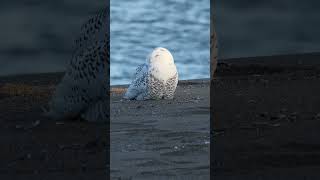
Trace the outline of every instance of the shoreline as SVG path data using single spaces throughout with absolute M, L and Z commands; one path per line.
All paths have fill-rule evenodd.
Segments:
M 111 173 L 113 177 L 135 177 L 148 180 L 152 177 L 165 178 L 175 177 L 174 167 L 179 169 L 177 173 L 183 177 L 187 174 L 196 177 L 206 177 L 209 173 L 209 148 L 210 100 L 214 112 L 212 124 L 215 133 L 212 138 L 213 143 L 212 164 L 214 176 L 223 179 L 255 179 L 261 176 L 272 179 L 270 173 L 283 177 L 292 177 L 298 179 L 308 172 L 308 166 L 320 170 L 320 156 L 315 152 L 320 146 L 317 140 L 320 135 L 316 127 L 320 126 L 318 119 L 320 100 L 317 95 L 320 90 L 320 71 L 317 63 L 308 64 L 308 57 L 299 56 L 295 59 L 303 59 L 302 64 L 290 63 L 277 66 L 276 62 L 290 56 L 273 56 L 271 60 L 263 64 L 258 57 L 249 62 L 248 58 L 241 62 L 219 61 L 215 78 L 211 82 L 211 97 L 209 91 L 210 79 L 179 81 L 176 97 L 171 101 L 122 101 L 122 95 L 127 85 L 110 86 L 111 120 L 110 134 L 112 139 L 111 146 Z M 41 115 L 41 107 L 45 105 L 63 74 L 60 72 L 0 77 L 0 125 L 5 128 L 1 132 L 2 139 L 0 143 L 4 148 L 0 158 L 4 160 L 0 164 L 0 179 L 7 179 L 20 176 L 40 177 L 47 173 L 56 177 L 68 174 L 71 179 L 97 176 L 104 174 L 107 139 L 95 141 L 97 131 L 108 131 L 108 127 L 102 127 L 97 124 L 75 121 L 54 122 Z M 59 147 L 76 147 L 72 152 Z M 137 166 L 136 173 L 132 172 L 132 165 Z M 90 168 L 83 170 L 83 161 Z M 309 177 L 316 177 L 316 173 L 311 173 Z M 291 176 L 292 171 L 296 172 L 295 177 Z M 316 60 L 316 54 L 311 57 Z M 71 160 L 65 157 L 75 157 Z M 76 177 L 70 173 L 77 173 Z M 51 161 L 56 158 L 60 161 Z
M 265 56 L 246 57 L 230 58 L 221 59 L 217 62 L 223 63 L 236 64 L 234 65 L 240 66 L 253 65 L 251 64 L 257 65 L 273 67 L 292 67 L 296 66 L 309 67 L 320 66 L 320 62 L 318 60 L 320 56 L 320 52 L 312 52 L 308 53 L 288 54 L 271 55 Z
M 276 69 L 280 71 L 289 70 L 320 70 L 320 61 L 318 60 L 320 57 L 320 52 L 309 52 L 311 53 L 288 54 L 264 56 L 248 57 L 231 58 L 223 59 L 219 59 L 218 62 L 217 72 L 219 75 L 217 76 L 228 76 L 228 69 L 233 68 L 233 71 L 237 71 L 241 69 L 246 69 L 250 68 L 252 69 L 256 68 L 263 71 L 269 69 Z M 65 72 L 63 71 L 58 72 L 42 73 L 28 73 L 5 75 L 0 75 L 0 81 L 7 79 L 13 80 L 21 77 L 33 79 L 35 75 L 39 78 L 61 78 Z M 189 79 L 187 80 L 180 80 L 183 81 L 189 81 L 194 79 Z M 109 85 L 112 86 L 122 86 L 120 85 Z M 238 73 L 244 73 L 244 71 L 240 71 Z M 207 79 L 206 77 L 201 79 Z M 122 85 L 127 85 L 126 83 Z
M 196 84 L 207 83 L 211 80 L 208 78 L 203 78 L 201 79 L 196 79 L 184 80 L 180 80 L 178 81 L 178 85 L 187 85 Z M 110 91 L 112 94 L 112 89 L 115 88 L 126 88 L 131 84 L 122 84 L 118 85 L 110 85 L 110 89 L 111 87 Z

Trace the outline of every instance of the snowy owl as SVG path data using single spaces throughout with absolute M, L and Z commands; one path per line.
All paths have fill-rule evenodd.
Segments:
M 109 9 L 105 8 L 83 24 L 79 37 L 75 41 L 75 45 L 72 57 L 67 67 L 66 72 L 60 83 L 58 84 L 50 102 L 49 103 L 49 109 L 44 113 L 50 117 L 57 120 L 66 119 L 82 118 L 88 121 L 107 121 L 109 116 L 109 62 L 109 13 Z
M 125 99 L 148 100 L 149 99 L 173 99 L 174 95 L 178 82 L 178 74 L 176 66 L 175 66 L 173 57 L 170 52 L 166 49 L 161 47 L 157 47 L 151 52 L 147 58 L 147 62 L 139 66 L 136 70 L 135 76 L 132 82 L 128 88 L 124 96 Z

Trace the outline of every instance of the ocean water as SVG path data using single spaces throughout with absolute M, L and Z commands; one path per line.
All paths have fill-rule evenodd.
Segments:
M 209 77 L 209 0 L 163 0 L 159 1 L 153 0 L 141 0 L 137 1 L 121 0 L 111 0 L 111 79 L 111 84 L 119 84 L 130 83 L 134 71 L 137 65 L 144 62 L 147 55 L 154 47 L 161 46 L 168 48 L 172 53 L 177 64 L 181 79 L 188 79 Z M 36 0 L 13 0 L 2 2 L 0 8 L 1 31 L 0 36 L 0 76 L 6 75 L 32 73 L 65 71 L 67 62 L 71 59 L 73 41 L 78 33 L 82 23 L 107 3 L 103 0 L 97 1 L 73 0 L 40 1 Z M 219 58 L 248 57 L 281 54 L 293 54 L 320 51 L 320 17 L 320 2 L 316 0 L 303 1 L 293 0 L 230 0 L 226 1 L 216 1 L 216 10 L 217 22 L 216 27 L 218 35 Z
M 145 62 L 147 55 L 156 47 L 164 47 L 170 50 L 175 60 L 179 74 L 179 79 L 186 79 L 209 78 L 209 55 L 210 11 L 210 0 L 199 0 L 195 1 L 185 0 L 141 0 L 137 1 L 119 0 L 110 0 L 110 6 L 111 12 L 110 17 L 111 21 L 110 26 L 110 50 L 111 62 L 110 66 L 111 84 L 126 84 L 130 83 L 137 66 Z

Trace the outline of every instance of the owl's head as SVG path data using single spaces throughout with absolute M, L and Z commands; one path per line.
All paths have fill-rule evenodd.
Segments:
M 172 55 L 168 49 L 161 47 L 157 47 L 148 55 L 147 59 L 147 63 L 150 64 L 159 63 L 163 63 L 174 64 L 174 60 Z

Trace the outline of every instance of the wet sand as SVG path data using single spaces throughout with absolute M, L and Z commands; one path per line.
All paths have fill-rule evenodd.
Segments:
M 109 127 L 105 125 L 90 123 L 76 120 L 74 121 L 61 121 L 57 122 L 42 116 L 42 112 L 41 107 L 46 105 L 51 94 L 55 86 L 60 80 L 62 73 L 51 73 L 49 74 L 38 74 L 3 77 L 0 78 L 0 126 L 2 127 L 0 133 L 0 144 L 1 148 L 0 159 L 0 179 L 8 179 L 12 180 L 19 179 L 44 179 L 48 180 L 65 179 L 71 180 L 88 179 L 107 179 L 106 168 L 107 151 L 106 147 L 108 143 L 106 135 L 98 139 L 99 133 L 106 132 Z
M 211 166 L 214 179 L 220 180 L 229 179 L 245 180 L 302 179 L 320 179 L 320 145 L 319 141 L 320 133 L 319 129 L 320 125 L 320 53 L 266 57 L 246 58 L 224 61 L 218 65 L 217 77 L 213 80 L 212 93 L 213 117 L 211 125 L 213 130 L 212 137 Z
M 209 127 L 210 121 L 209 80 L 196 80 L 192 81 L 180 81 L 175 96 L 173 100 L 163 100 L 135 101 L 121 100 L 127 86 L 114 86 L 111 90 L 111 175 L 113 179 L 156 179 L 209 179 Z

